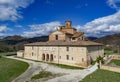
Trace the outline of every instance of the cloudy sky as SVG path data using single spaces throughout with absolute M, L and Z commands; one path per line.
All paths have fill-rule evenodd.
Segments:
M 116 33 L 120 33 L 120 0 L 0 0 L 0 36 L 23 35 L 21 36 L 29 37 L 33 37 L 38 36 L 47 35 L 61 25 L 64 25 L 66 19 L 67 20 L 71 20 L 74 27 L 78 29 L 78 31 L 84 31 L 86 34 L 86 36 L 90 36 L 101 37 L 107 35 Z

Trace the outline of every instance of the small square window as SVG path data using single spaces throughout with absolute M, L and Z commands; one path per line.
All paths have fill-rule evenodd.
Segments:
M 69 47 L 66 47 L 66 51 L 69 51 Z
M 61 56 L 58 57 L 61 59 Z
M 32 56 L 34 56 L 34 53 L 32 51 Z
M 84 62 L 84 58 L 82 58 L 82 62 Z

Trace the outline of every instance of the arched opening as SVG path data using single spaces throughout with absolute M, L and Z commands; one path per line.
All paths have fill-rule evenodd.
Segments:
M 45 60 L 45 54 L 42 54 L 42 60 Z
M 53 54 L 51 54 L 50 57 L 50 61 L 53 61 Z
M 46 61 L 50 60 L 49 59 L 49 54 L 47 54 L 46 57 Z

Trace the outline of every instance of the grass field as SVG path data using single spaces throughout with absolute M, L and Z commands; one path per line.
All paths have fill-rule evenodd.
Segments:
M 20 61 L 15 60 L 2 57 L 1 59 L 0 57 L 0 82 L 12 82 L 13 78 L 14 79 L 21 74 L 27 69 L 29 65 L 27 63 Z
M 110 50 L 104 50 L 105 55 L 108 55 L 115 54 L 114 51 Z
M 116 64 L 116 65 L 120 66 L 120 60 L 116 60 L 114 59 L 112 60 L 111 60 L 109 64 L 112 63 Z
M 85 78 L 81 81 L 79 82 L 120 82 L 120 73 L 113 72 L 105 70 L 98 69 L 98 70 Z

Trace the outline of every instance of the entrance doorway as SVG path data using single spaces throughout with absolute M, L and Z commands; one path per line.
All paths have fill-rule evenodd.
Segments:
M 46 57 L 46 61 L 50 60 L 49 59 L 49 54 L 47 54 Z

